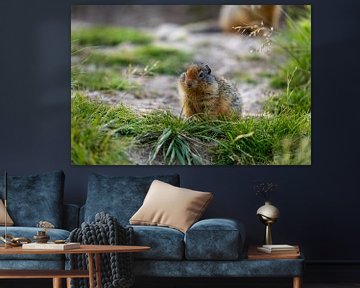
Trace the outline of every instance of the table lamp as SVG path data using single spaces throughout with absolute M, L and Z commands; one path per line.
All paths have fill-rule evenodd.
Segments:
M 265 230 L 265 234 L 264 241 L 266 245 L 272 245 L 271 225 L 276 222 L 280 215 L 279 209 L 271 204 L 271 202 L 267 201 L 266 200 L 265 205 L 264 205 L 260 207 L 257 211 L 257 214 L 261 222 L 265 225 L 266 225 Z

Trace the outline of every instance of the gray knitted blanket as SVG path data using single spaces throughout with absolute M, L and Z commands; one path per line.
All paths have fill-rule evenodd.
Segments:
M 94 222 L 88 223 L 85 222 L 81 224 L 81 228 L 76 228 L 70 233 L 69 240 L 72 242 L 79 242 L 83 244 L 112 245 L 133 245 L 133 230 L 131 227 L 125 228 L 118 224 L 117 219 L 107 214 L 103 212 L 96 214 Z M 101 254 L 101 264 L 102 286 L 104 288 L 128 288 L 134 285 L 133 264 L 133 257 L 132 253 L 111 253 L 107 254 Z M 87 256 L 82 254 L 72 254 L 68 256 L 70 263 L 70 268 L 78 270 L 86 270 L 88 261 Z M 74 288 L 89 288 L 88 279 L 73 279 L 71 287 Z

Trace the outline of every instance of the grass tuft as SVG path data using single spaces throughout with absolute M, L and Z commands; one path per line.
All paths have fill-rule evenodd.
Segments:
M 111 164 L 118 165 L 129 164 L 125 151 L 131 143 L 131 138 L 124 137 L 120 138 L 113 137 L 113 131 L 106 128 L 116 116 L 120 112 L 128 117 L 132 115 L 127 109 L 122 106 L 116 108 L 112 108 L 104 104 L 97 101 L 89 101 L 81 92 L 77 92 L 72 95 L 71 115 L 71 158 L 72 164 L 79 165 L 106 165 Z
M 297 140 L 292 139 L 288 138 L 283 139 L 281 143 L 282 144 L 279 150 L 275 152 L 274 159 L 274 164 L 279 165 L 311 165 L 311 142 L 310 137 L 304 137 Z

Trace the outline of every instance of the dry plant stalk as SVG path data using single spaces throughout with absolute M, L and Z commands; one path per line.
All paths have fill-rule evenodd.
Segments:
M 234 30 L 240 33 L 249 37 L 261 37 L 263 40 L 262 44 L 259 49 L 252 49 L 251 48 L 250 53 L 257 52 L 262 52 L 268 54 L 272 45 L 272 43 L 271 36 L 272 38 L 274 32 L 274 28 L 273 26 L 269 27 L 265 26 L 263 21 L 261 21 L 260 24 L 247 25 L 243 26 L 238 26 L 232 27 Z

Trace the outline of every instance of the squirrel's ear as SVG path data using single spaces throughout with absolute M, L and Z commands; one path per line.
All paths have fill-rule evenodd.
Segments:
M 211 72 L 211 70 L 209 66 L 207 65 L 205 65 L 205 67 L 207 70 L 207 74 L 210 74 Z

